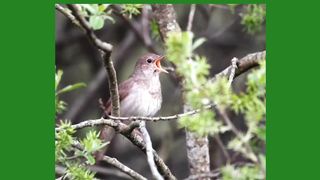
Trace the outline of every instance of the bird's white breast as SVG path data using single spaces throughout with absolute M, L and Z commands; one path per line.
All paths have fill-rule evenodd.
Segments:
M 158 93 L 150 91 L 150 89 L 144 88 L 137 88 L 135 83 L 134 87 L 132 87 L 133 91 L 130 92 L 127 97 L 124 98 L 121 102 L 120 106 L 120 110 L 121 116 L 129 117 L 132 116 L 153 116 L 160 110 L 162 101 L 161 88 L 158 88 Z

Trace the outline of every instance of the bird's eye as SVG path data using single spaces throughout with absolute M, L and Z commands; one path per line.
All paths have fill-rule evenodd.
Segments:
M 152 62 L 152 59 L 147 59 L 147 62 L 150 63 Z

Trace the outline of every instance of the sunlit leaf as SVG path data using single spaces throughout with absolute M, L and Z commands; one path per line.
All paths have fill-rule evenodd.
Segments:
M 98 16 L 90 16 L 89 21 L 90 26 L 95 30 L 101 29 L 104 25 L 104 18 L 100 16 L 96 15 Z
M 206 40 L 205 38 L 200 38 L 198 39 L 193 43 L 192 48 L 193 51 L 203 44 Z
M 76 89 L 84 87 L 86 87 L 86 84 L 84 83 L 75 83 L 77 84 L 69 85 L 60 90 L 56 93 L 58 95 L 64 93 L 69 92 Z

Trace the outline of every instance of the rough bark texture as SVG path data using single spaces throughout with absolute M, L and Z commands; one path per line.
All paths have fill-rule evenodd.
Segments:
M 153 13 L 154 17 L 159 27 L 161 37 L 164 42 L 167 37 L 167 34 L 170 32 L 180 32 L 181 30 L 176 20 L 176 16 L 175 11 L 172 5 L 171 4 L 168 4 L 164 5 L 152 5 Z
M 190 132 L 186 130 L 186 139 L 187 155 L 189 164 L 190 174 L 191 176 L 194 175 L 209 173 L 210 171 L 210 165 L 209 146 L 208 136 L 201 137 L 195 133 L 191 132 Z M 186 105 L 184 107 L 184 111 L 188 112 L 191 108 Z M 201 179 L 211 179 L 206 177 L 201 177 L 203 178 L 198 178 Z
M 200 137 L 193 133 L 186 130 L 186 135 L 187 155 L 189 163 L 190 171 L 190 175 L 195 175 L 201 173 L 206 173 L 210 172 L 209 144 L 207 137 Z M 165 41 L 169 32 L 181 32 L 181 29 L 178 24 L 176 20 L 176 16 L 175 11 L 172 5 L 168 4 L 169 5 L 152 5 L 153 13 L 155 19 L 159 27 L 160 33 L 163 41 Z M 184 112 L 188 112 L 190 110 L 186 104 L 184 107 Z M 199 178 L 202 179 L 210 179 L 208 178 Z
M 257 52 L 249 54 L 237 61 L 237 69 L 236 69 L 234 78 L 247 71 L 252 68 L 259 66 L 259 63 L 266 59 L 266 51 L 264 50 L 265 51 Z M 230 72 L 232 68 L 233 67 L 229 66 L 221 72 L 217 74 L 218 75 L 214 77 L 216 78 L 218 76 L 229 76 Z M 214 79 L 214 78 L 212 79 L 213 81 Z

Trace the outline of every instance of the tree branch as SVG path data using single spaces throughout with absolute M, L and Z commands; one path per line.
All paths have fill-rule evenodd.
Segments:
M 71 14 L 69 9 L 65 8 L 62 6 L 58 4 L 55 4 L 55 8 L 64 15 L 71 20 L 71 22 L 78 26 L 79 28 L 83 29 L 83 28 L 79 23 L 77 19 Z
M 73 5 L 69 4 L 70 5 L 67 5 L 71 10 L 75 17 L 83 28 L 87 36 L 96 48 L 97 48 L 102 51 L 102 55 L 104 62 L 105 67 L 108 74 L 109 89 L 112 101 L 112 115 L 116 116 L 120 116 L 119 99 L 118 86 L 117 81 L 116 72 L 114 68 L 112 60 L 110 58 L 113 46 L 111 44 L 101 41 L 95 34 L 93 30 L 90 26 L 90 25 L 83 16 L 79 15 L 81 14 L 77 5 Z
M 117 168 L 123 172 L 127 174 L 134 179 L 139 180 L 147 180 L 146 178 L 141 175 L 130 168 L 126 166 L 120 162 L 115 158 L 107 157 L 109 156 L 104 156 L 102 160 L 113 166 Z
M 150 168 L 153 175 L 156 180 L 163 180 L 163 178 L 158 171 L 158 170 L 155 164 L 153 151 L 152 142 L 148 132 L 146 128 L 146 125 L 144 121 L 141 121 L 140 124 L 139 128 L 143 136 L 145 144 L 146 144 L 146 150 L 147 160 Z
M 197 5 L 193 4 L 190 6 L 190 11 L 188 19 L 187 31 L 191 31 L 192 27 L 192 25 L 194 17 L 196 6 Z
M 140 18 L 140 22 L 139 22 L 132 20 L 129 19 L 121 13 L 121 9 L 116 5 L 113 5 L 111 6 L 115 15 L 117 16 L 127 24 L 132 30 L 135 34 L 138 39 L 142 42 L 148 51 L 158 54 L 151 40 L 148 29 L 148 12 L 146 6 L 144 5 L 142 9 L 142 17 Z
M 235 73 L 235 71 L 237 67 L 237 65 L 236 65 L 238 60 L 235 56 L 231 61 L 231 69 L 228 81 L 228 86 L 231 87 L 231 85 L 234 79 Z
M 260 65 L 258 64 L 266 59 L 266 52 L 264 49 L 264 51 L 252 53 L 247 55 L 239 60 L 238 60 L 236 64 L 237 66 L 234 77 L 235 78 L 247 71 Z M 212 77 L 211 81 L 214 81 L 216 77 L 221 76 L 229 76 L 232 70 L 232 64 L 225 69 L 219 73 L 213 78 Z
M 66 119 L 70 119 L 72 122 L 77 123 L 80 121 L 77 117 L 79 114 L 81 112 L 86 108 L 89 103 L 89 102 L 97 92 L 102 85 L 107 81 L 107 73 L 104 67 L 100 67 L 94 78 L 91 80 L 82 96 L 75 100 L 75 101 L 70 107 L 70 109 L 65 116 Z M 115 69 L 128 53 L 129 54 L 132 49 L 132 46 L 136 40 L 134 34 L 130 31 L 127 32 L 126 37 L 118 46 L 117 51 L 112 54 L 114 54 L 113 56 L 116 61 L 115 62 Z M 122 53 L 122 52 L 126 52 L 127 53 Z
M 154 160 L 161 175 L 166 179 L 170 180 L 174 180 L 176 179 L 174 175 L 172 174 L 170 170 L 166 165 L 164 162 L 154 150 L 153 152 Z M 131 141 L 131 142 L 145 153 L 146 153 L 146 147 L 145 143 L 141 137 L 135 133 L 120 133 L 123 135 Z
M 113 128 L 116 132 L 124 136 L 145 153 L 146 153 L 146 146 L 144 141 L 141 136 L 137 135 L 136 133 L 132 133 L 133 128 L 129 127 L 132 125 L 127 125 L 120 122 L 116 122 L 113 120 L 108 119 L 104 119 L 100 118 L 102 119 L 84 121 L 78 124 L 72 125 L 72 128 L 77 129 L 99 125 L 106 125 Z M 166 179 L 174 180 L 176 179 L 164 162 L 154 150 L 153 152 L 154 160 L 161 175 Z M 62 130 L 61 128 L 55 128 L 56 132 L 58 132 Z M 133 125 L 133 127 L 138 127 L 135 125 Z
M 82 16 L 80 11 L 78 5 L 74 5 L 68 4 L 70 5 L 67 5 L 71 10 L 75 17 L 83 28 L 87 36 L 96 48 L 100 50 L 101 55 L 103 59 L 103 63 L 108 75 L 109 90 L 111 98 L 111 103 L 112 107 L 111 110 L 111 114 L 114 116 L 120 116 L 120 102 L 119 98 L 118 85 L 117 81 L 116 72 L 111 59 L 111 54 L 113 47 L 111 44 L 102 41 L 95 35 L 94 31 L 90 26 L 86 19 Z M 104 142 L 108 141 L 109 136 L 108 138 L 106 131 L 107 131 L 105 126 L 102 131 L 103 131 L 100 135 L 100 139 Z M 97 160 L 103 156 L 106 150 L 106 148 L 102 148 L 97 154 Z M 111 129 L 109 133 L 112 133 Z M 111 134 L 110 137 L 112 137 Z

